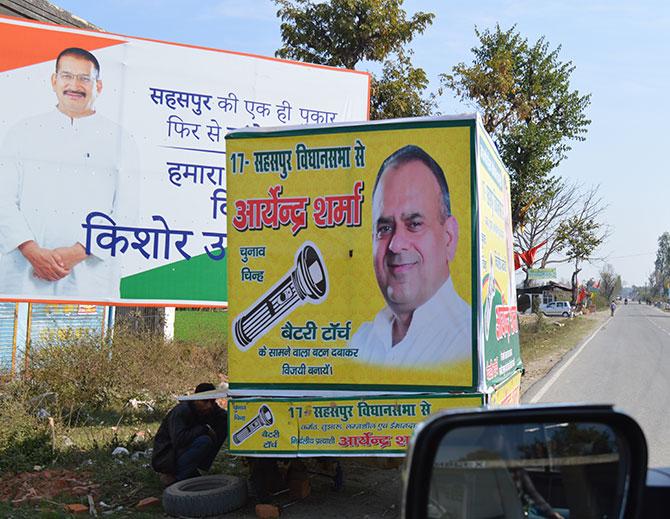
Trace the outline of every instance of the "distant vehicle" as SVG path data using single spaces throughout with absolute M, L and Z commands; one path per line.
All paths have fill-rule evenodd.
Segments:
M 540 305 L 539 309 L 544 315 L 549 316 L 555 316 L 570 317 L 574 316 L 574 309 L 569 302 L 565 301 L 556 301 L 554 302 Z

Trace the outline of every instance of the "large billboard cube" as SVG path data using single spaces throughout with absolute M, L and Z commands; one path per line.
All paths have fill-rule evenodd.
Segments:
M 228 237 L 228 281 L 235 298 L 230 299 L 229 362 L 231 385 L 234 395 L 334 395 L 346 390 L 364 394 L 379 392 L 486 392 L 521 367 L 514 286 L 509 177 L 477 115 L 284 128 L 240 130 L 227 135 Z

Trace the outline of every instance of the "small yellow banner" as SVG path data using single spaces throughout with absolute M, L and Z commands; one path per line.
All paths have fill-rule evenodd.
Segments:
M 520 404 L 520 392 L 521 372 L 517 371 L 508 381 L 502 384 L 494 391 L 489 400 L 489 404 L 493 406 L 499 406 Z
M 339 455 L 343 454 L 387 456 L 404 455 L 415 426 L 432 414 L 442 409 L 477 407 L 483 404 L 482 394 L 415 396 L 404 398 L 393 397 L 313 399 L 302 398 L 286 399 L 229 399 L 229 447 L 232 454 L 295 455 Z

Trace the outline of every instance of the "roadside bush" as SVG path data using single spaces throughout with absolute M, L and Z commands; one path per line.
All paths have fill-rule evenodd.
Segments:
M 594 303 L 596 307 L 596 309 L 602 310 L 609 309 L 610 303 L 610 301 L 605 298 L 602 294 L 598 293 L 597 293 L 594 298 Z
M 540 333 L 544 331 L 547 327 L 546 317 L 545 317 L 543 313 L 539 312 L 536 314 L 537 318 L 533 324 L 533 330 L 531 330 L 535 333 Z
M 63 338 L 45 343 L 34 349 L 30 359 L 30 367 L 27 376 L 35 393 L 53 392 L 56 396 L 56 401 L 59 406 L 73 409 L 81 406 L 98 409 L 109 405 L 113 399 L 115 360 L 109 347 L 104 346 L 99 336 L 85 336 L 76 338 Z
M 36 409 L 32 408 L 29 400 L 22 391 L 16 391 L 17 386 L 6 386 L 0 397 L 0 458 L 0 473 L 8 471 L 13 472 L 30 469 L 36 464 L 46 463 L 52 458 L 51 445 L 51 438 L 46 420 L 39 420 L 36 415 Z
M 68 337 L 42 344 L 33 350 L 27 375 L 33 394 L 54 393 L 55 397 L 51 406 L 52 412 L 61 416 L 68 416 L 70 423 L 74 414 L 123 408 L 131 398 L 154 402 L 153 406 L 166 406 L 174 403 L 172 395 L 186 392 L 203 380 L 218 383 L 225 368 L 224 349 L 202 348 L 191 343 L 166 341 L 161 337 L 147 333 L 129 332 L 116 330 L 112 339 L 98 336 Z

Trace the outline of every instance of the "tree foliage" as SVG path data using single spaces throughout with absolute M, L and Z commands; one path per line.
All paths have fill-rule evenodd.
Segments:
M 394 59 L 385 60 L 381 78 L 373 77 L 371 93 L 371 119 L 385 119 L 429 115 L 436 109 L 436 103 L 433 96 L 422 97 L 428 86 L 428 79 L 424 70 L 413 66 L 409 57 L 412 53 L 399 52 Z
M 609 234 L 609 227 L 602 222 L 602 215 L 606 207 L 599 195 L 599 186 L 585 187 L 577 183 L 571 183 L 555 177 L 549 184 L 545 196 L 530 207 L 526 215 L 525 223 L 517 228 L 514 234 L 516 250 L 528 250 L 545 241 L 545 246 L 539 249 L 537 260 L 540 268 L 544 268 L 551 264 L 570 262 L 576 263 L 575 271 L 579 269 L 580 264 L 590 259 Z M 525 286 L 530 283 L 526 279 Z M 576 274 L 572 277 L 576 280 Z
M 282 21 L 280 29 L 284 45 L 275 53 L 278 57 L 319 64 L 354 69 L 361 60 L 383 61 L 391 54 L 402 50 L 417 34 L 421 34 L 431 24 L 434 17 L 432 13 L 418 12 L 408 20 L 406 12 L 402 8 L 403 0 L 332 0 L 321 2 L 315 2 L 311 0 L 274 0 L 279 7 L 278 15 Z
M 280 28 L 283 45 L 276 53 L 278 57 L 319 64 L 354 69 L 363 61 L 383 62 L 383 69 L 379 77 L 373 75 L 371 89 L 371 118 L 376 119 L 429 115 L 437 105 L 432 96 L 423 97 L 429 83 L 424 69 L 413 66 L 411 59 L 412 53 L 405 48 L 417 34 L 422 34 L 433 21 L 434 13 L 417 12 L 410 19 L 402 6 L 404 0 L 330 0 L 319 2 L 308 0 L 274 0 L 279 8 L 278 15 L 282 21 Z
M 622 283 L 621 276 L 614 271 L 614 267 L 610 264 L 606 264 L 600 272 L 600 291 L 604 298 L 609 301 L 612 300 L 613 296 L 619 295 L 622 287 Z
M 517 228 L 514 234 L 515 249 L 521 251 L 529 250 L 543 242 L 546 242 L 539 252 L 537 259 L 540 268 L 544 268 L 553 263 L 560 263 L 566 260 L 557 256 L 563 245 L 557 231 L 563 222 L 572 215 L 581 198 L 580 186 L 575 183 L 569 183 L 560 179 L 555 179 L 546 196 L 541 200 L 531 206 L 526 215 L 525 224 Z
M 560 251 L 563 255 L 565 260 L 574 264 L 572 279 L 573 302 L 577 300 L 578 276 L 582 264 L 590 260 L 598 247 L 606 240 L 610 233 L 610 228 L 600 220 L 606 206 L 598 195 L 598 187 L 593 187 L 582 196 L 577 209 L 571 216 L 562 222 L 557 230 L 558 239 L 562 244 Z
M 656 258 L 654 266 L 654 270 L 650 276 L 649 281 L 652 294 L 657 296 L 664 295 L 667 289 L 670 285 L 670 232 L 664 232 L 658 239 L 658 246 Z
M 544 37 L 533 43 L 522 37 L 514 26 L 505 32 L 497 24 L 494 30 L 475 30 L 480 44 L 473 48 L 474 60 L 469 66 L 462 62 L 452 68 L 452 74 L 441 74 L 442 84 L 481 113 L 484 126 L 493 137 L 504 162 L 510 170 L 512 189 L 512 215 L 514 228 L 524 221 L 526 212 L 551 192 L 552 180 L 551 172 L 559 165 L 571 148 L 570 141 L 583 141 L 590 121 L 585 112 L 590 103 L 590 94 L 584 95 L 570 88 L 570 79 L 575 67 L 571 61 L 563 62 L 559 59 L 560 46 L 552 50 Z

